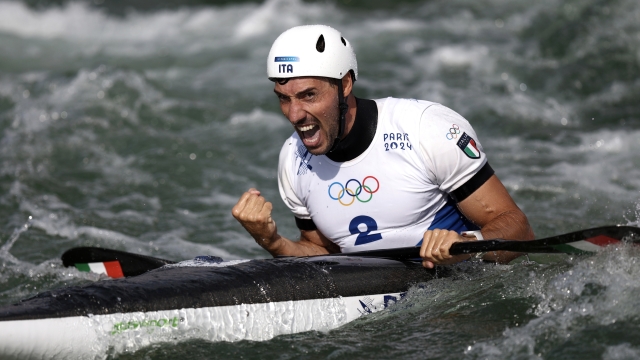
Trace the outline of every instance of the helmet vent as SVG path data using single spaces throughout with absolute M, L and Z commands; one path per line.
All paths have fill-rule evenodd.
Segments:
M 345 47 L 347 45 L 346 42 L 346 40 L 342 37 L 341 36 L 341 41 Z
M 324 52 L 325 48 L 325 43 L 324 36 L 321 34 L 318 39 L 316 45 L 316 50 L 321 53 Z

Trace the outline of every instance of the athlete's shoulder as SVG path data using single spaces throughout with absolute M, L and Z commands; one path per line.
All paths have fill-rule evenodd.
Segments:
M 438 103 L 422 100 L 415 99 L 386 97 L 388 98 L 375 99 L 379 109 L 390 112 L 397 111 L 407 112 L 408 111 L 416 112 L 420 113 L 426 110 L 426 109 L 435 105 L 439 105 Z
M 435 104 L 424 111 L 421 117 L 421 122 L 420 127 L 423 135 L 447 133 L 450 131 L 455 132 L 466 131 L 464 132 L 472 133 L 475 137 L 475 132 L 468 120 L 458 113 L 451 109 L 441 104 Z
M 475 162 L 480 159 L 481 166 L 486 161 L 482 147 L 475 131 L 467 119 L 453 110 L 440 104 L 437 104 L 428 108 L 423 114 L 420 121 L 420 141 L 421 149 L 425 152 L 425 156 L 434 159 L 447 159 L 452 164 L 457 164 L 461 162 Z
M 302 144 L 301 140 L 296 132 L 293 132 L 292 135 L 287 138 L 284 142 L 281 148 L 280 155 L 281 156 L 284 154 L 294 154 L 298 146 Z
M 299 186 L 300 174 L 304 174 L 310 167 L 308 163 L 310 157 L 307 151 L 298 135 L 294 132 L 284 143 L 280 152 L 278 168 L 278 186 L 281 197 L 286 205 L 294 214 L 297 218 L 304 219 L 309 219 L 310 215 L 303 202 L 297 194 L 296 190 Z M 296 160 L 300 163 L 296 166 Z
M 302 141 L 297 133 L 293 131 L 292 135 L 287 138 L 284 142 L 281 148 L 279 158 L 280 164 L 290 162 L 295 159 L 296 155 L 301 147 L 304 148 L 304 146 Z
M 297 133 L 294 132 L 290 137 L 286 139 L 281 149 L 279 156 L 279 165 L 278 163 L 279 173 L 286 173 L 292 175 L 305 175 L 312 169 L 312 165 L 310 163 L 314 157 L 307 149 Z

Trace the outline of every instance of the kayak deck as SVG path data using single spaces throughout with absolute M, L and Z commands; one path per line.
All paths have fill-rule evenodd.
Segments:
M 326 331 L 343 325 L 363 315 L 384 309 L 387 305 L 399 300 L 412 285 L 447 275 L 448 269 L 429 270 L 414 262 L 375 258 L 341 257 L 319 257 L 307 258 L 282 258 L 248 261 L 231 265 L 191 266 L 171 265 L 134 277 L 96 282 L 85 286 L 64 288 L 45 292 L 16 304 L 0 308 L 0 358 L 59 358 L 72 359 L 103 358 L 114 352 L 133 351 L 153 343 L 191 339 L 202 339 L 210 341 L 266 340 L 275 336 L 313 330 Z
M 432 280 L 436 275 L 435 270 L 428 270 L 416 263 L 375 258 L 331 257 L 314 257 L 310 258 L 283 258 L 247 261 L 233 266 L 206 266 L 188 267 L 172 266 L 161 268 L 135 277 L 97 282 L 85 286 L 64 288 L 42 293 L 13 305 L 0 308 L 0 321 L 60 317 L 96 315 L 117 313 L 154 311 L 187 308 L 194 308 L 343 297 L 387 293 L 405 292 L 412 284 Z

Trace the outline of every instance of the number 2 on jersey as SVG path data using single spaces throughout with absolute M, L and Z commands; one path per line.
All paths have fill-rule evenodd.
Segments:
M 349 230 L 351 234 L 358 234 L 355 243 L 356 246 L 365 244 L 383 239 L 381 234 L 369 234 L 373 231 L 375 231 L 379 228 L 375 220 L 368 216 L 362 215 L 356 217 L 350 222 L 349 226 Z M 361 231 L 359 227 L 360 225 L 364 225 L 366 227 L 365 231 Z

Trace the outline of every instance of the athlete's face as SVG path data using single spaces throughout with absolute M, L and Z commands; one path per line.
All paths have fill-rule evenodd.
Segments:
M 326 154 L 331 149 L 339 130 L 338 120 L 339 116 L 337 91 L 338 87 L 325 78 L 311 77 L 292 78 L 285 84 L 275 83 L 274 91 L 279 99 L 281 109 L 283 113 L 291 123 L 306 147 L 311 154 L 316 155 Z

